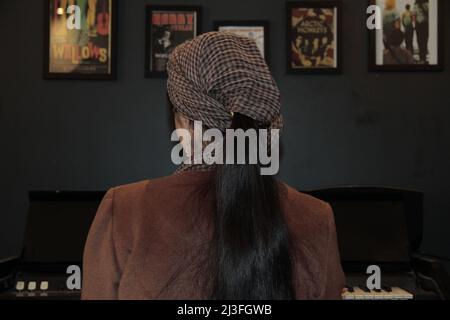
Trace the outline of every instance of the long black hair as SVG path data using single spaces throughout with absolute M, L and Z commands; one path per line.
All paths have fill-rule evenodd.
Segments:
M 293 265 L 290 254 L 290 242 L 289 233 L 283 217 L 280 201 L 280 191 L 277 182 L 273 176 L 261 175 L 259 164 L 224 164 L 215 166 L 215 174 L 211 185 L 214 190 L 216 203 L 213 218 L 214 233 L 210 248 L 210 276 L 205 286 L 211 292 L 207 294 L 212 299 L 262 300 L 277 299 L 294 299 L 295 293 L 293 282 Z M 240 113 L 234 113 L 231 129 L 238 130 L 259 129 L 267 127 Z M 168 98 L 169 108 L 169 118 L 173 127 L 173 106 Z M 249 160 L 249 149 L 247 144 L 246 151 L 246 159 Z
M 261 175 L 259 164 L 225 164 L 216 166 L 215 181 L 216 208 L 214 225 L 215 229 L 213 246 L 215 278 L 213 284 L 212 299 L 249 299 L 253 300 L 276 299 L 293 299 L 295 295 L 293 285 L 292 272 L 293 266 L 291 260 L 289 234 L 282 214 L 278 184 L 273 176 Z M 254 120 L 239 113 L 234 113 L 231 129 L 254 129 L 258 132 L 260 125 Z M 248 162 L 249 149 L 247 145 L 246 152 L 246 158 Z

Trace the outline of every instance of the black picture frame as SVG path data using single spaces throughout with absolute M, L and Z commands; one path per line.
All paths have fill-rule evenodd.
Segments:
M 438 57 L 438 63 L 433 65 L 423 64 L 412 64 L 390 65 L 378 65 L 376 62 L 376 30 L 368 30 L 369 47 L 369 72 L 422 72 L 420 71 L 428 72 L 438 72 L 444 70 L 444 54 L 445 50 L 444 35 L 444 13 L 445 9 L 443 0 L 436 0 L 438 4 L 438 8 L 437 19 L 438 17 L 437 30 L 438 34 L 436 38 L 438 47 L 437 51 Z M 368 0 L 368 5 L 372 5 L 376 4 L 376 0 Z
M 341 74 L 342 72 L 343 59 L 342 50 L 343 46 L 342 37 L 343 6 L 342 1 L 314 1 L 308 0 L 310 1 L 303 1 L 287 2 L 286 5 L 286 74 Z M 292 65 L 293 58 L 292 47 L 291 48 L 294 35 L 292 23 L 292 10 L 297 8 L 312 9 L 336 9 L 337 18 L 336 19 L 335 33 L 334 37 L 336 54 L 336 67 L 314 67 L 294 68 Z
M 108 39 L 109 45 L 109 53 L 110 69 L 108 73 L 98 74 L 100 73 L 76 72 L 54 72 L 50 70 L 51 63 L 50 62 L 51 57 L 50 53 L 51 21 L 50 17 L 51 13 L 51 4 L 52 0 L 43 0 L 44 26 L 44 42 L 43 65 L 43 78 L 46 80 L 88 80 L 111 81 L 115 81 L 117 78 L 117 38 L 118 18 L 117 9 L 118 7 L 117 0 L 107 0 L 111 7 L 111 12 L 107 12 L 110 18 L 108 22 L 110 25 L 110 34 Z
M 270 22 L 267 20 L 218 20 L 213 22 L 213 31 L 220 31 L 220 27 L 262 27 L 264 34 L 264 58 L 269 66 L 270 64 Z
M 145 78 L 163 78 L 167 77 L 167 73 L 165 69 L 163 71 L 159 70 L 155 70 L 152 65 L 152 55 L 153 31 L 152 27 L 153 23 L 153 17 L 152 13 L 155 11 L 178 12 L 195 12 L 196 16 L 195 23 L 195 29 L 194 34 L 192 38 L 201 34 L 202 18 L 202 7 L 197 5 L 146 5 L 145 10 Z M 179 42 L 174 45 L 180 44 Z

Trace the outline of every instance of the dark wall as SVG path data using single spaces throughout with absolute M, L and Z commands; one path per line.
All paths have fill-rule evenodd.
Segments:
M 0 73 L 0 257 L 19 252 L 27 207 L 27 190 L 101 190 L 120 184 L 170 174 L 173 169 L 170 160 L 170 147 L 165 108 L 165 82 L 160 79 L 144 79 L 144 0 L 119 1 L 119 41 L 118 80 L 114 82 L 66 81 L 46 81 L 42 80 L 43 22 L 42 1 L 0 1 Z M 285 6 L 282 0 L 198 0 L 174 2 L 181 4 L 199 4 L 204 6 L 203 30 L 210 30 L 214 19 L 269 19 L 271 24 L 271 58 L 273 73 L 281 88 L 286 126 L 284 137 L 286 156 L 282 165 L 281 177 L 293 186 L 301 189 L 350 184 L 385 185 L 424 190 L 426 211 L 424 249 L 430 252 L 450 256 L 450 125 L 450 54 L 445 55 L 446 71 L 437 73 L 367 73 L 367 32 L 365 28 L 366 0 L 344 0 L 344 61 L 343 74 L 339 76 L 286 76 L 285 71 Z M 450 4 L 445 7 L 445 29 L 450 31 Z M 446 32 L 445 48 L 450 52 L 450 32 Z

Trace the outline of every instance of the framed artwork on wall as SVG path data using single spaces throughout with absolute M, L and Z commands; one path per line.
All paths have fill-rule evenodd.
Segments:
M 195 37 L 200 34 L 201 24 L 201 7 L 197 6 L 159 5 L 148 5 L 146 8 L 146 23 L 145 28 L 146 40 L 145 49 L 146 47 L 145 62 L 145 76 L 149 78 L 156 77 L 166 77 L 166 65 L 170 54 L 176 46 Z
M 116 38 L 117 21 L 116 0 L 44 0 L 45 8 L 44 61 L 44 79 L 73 79 L 96 80 L 116 80 L 117 42 Z
M 369 0 L 369 5 L 378 5 L 381 21 L 381 29 L 369 30 L 369 70 L 374 71 L 443 71 L 444 44 L 443 39 L 443 9 L 444 1 L 440 0 Z
M 251 38 L 255 41 L 262 55 L 265 59 L 268 65 L 270 60 L 269 21 L 261 20 L 240 20 L 238 21 L 214 21 L 213 27 L 215 31 L 224 32 L 229 32 L 237 35 Z
M 288 2 L 286 6 L 287 10 L 286 15 L 287 27 L 287 74 L 302 74 L 321 73 L 340 74 L 342 65 L 342 38 L 341 34 L 342 26 L 342 3 L 339 1 L 301 1 L 297 2 Z

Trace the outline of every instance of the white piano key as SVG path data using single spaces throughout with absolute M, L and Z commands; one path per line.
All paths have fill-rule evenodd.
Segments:
M 365 292 L 361 289 L 358 287 L 354 287 L 354 294 L 355 300 L 364 300 L 368 299 Z
M 371 290 L 369 291 L 371 292 L 367 292 L 361 289 L 364 293 L 365 295 L 365 299 L 370 300 L 375 300 L 377 297 L 377 295 L 375 291 Z
M 384 290 L 382 290 L 381 295 L 382 299 L 385 300 L 389 300 L 393 299 L 391 297 L 391 292 Z
M 381 290 L 382 291 L 379 291 L 371 290 L 371 294 L 372 294 L 374 300 L 383 300 L 386 295 L 386 293 Z
M 342 294 L 341 296 L 343 300 L 354 300 L 354 297 L 353 293 L 347 290 L 345 290 Z
M 397 299 L 402 300 L 410 300 L 414 298 L 414 296 L 410 293 L 403 289 L 398 287 L 394 287 L 392 288 L 392 292 L 396 297 Z
M 414 299 L 414 296 L 410 293 L 403 289 L 398 287 L 393 287 L 391 291 L 382 290 L 378 292 L 372 289 L 371 292 L 367 292 L 358 287 L 354 287 L 352 293 L 347 289 L 344 290 L 342 294 L 342 299 L 345 300 L 407 300 Z

